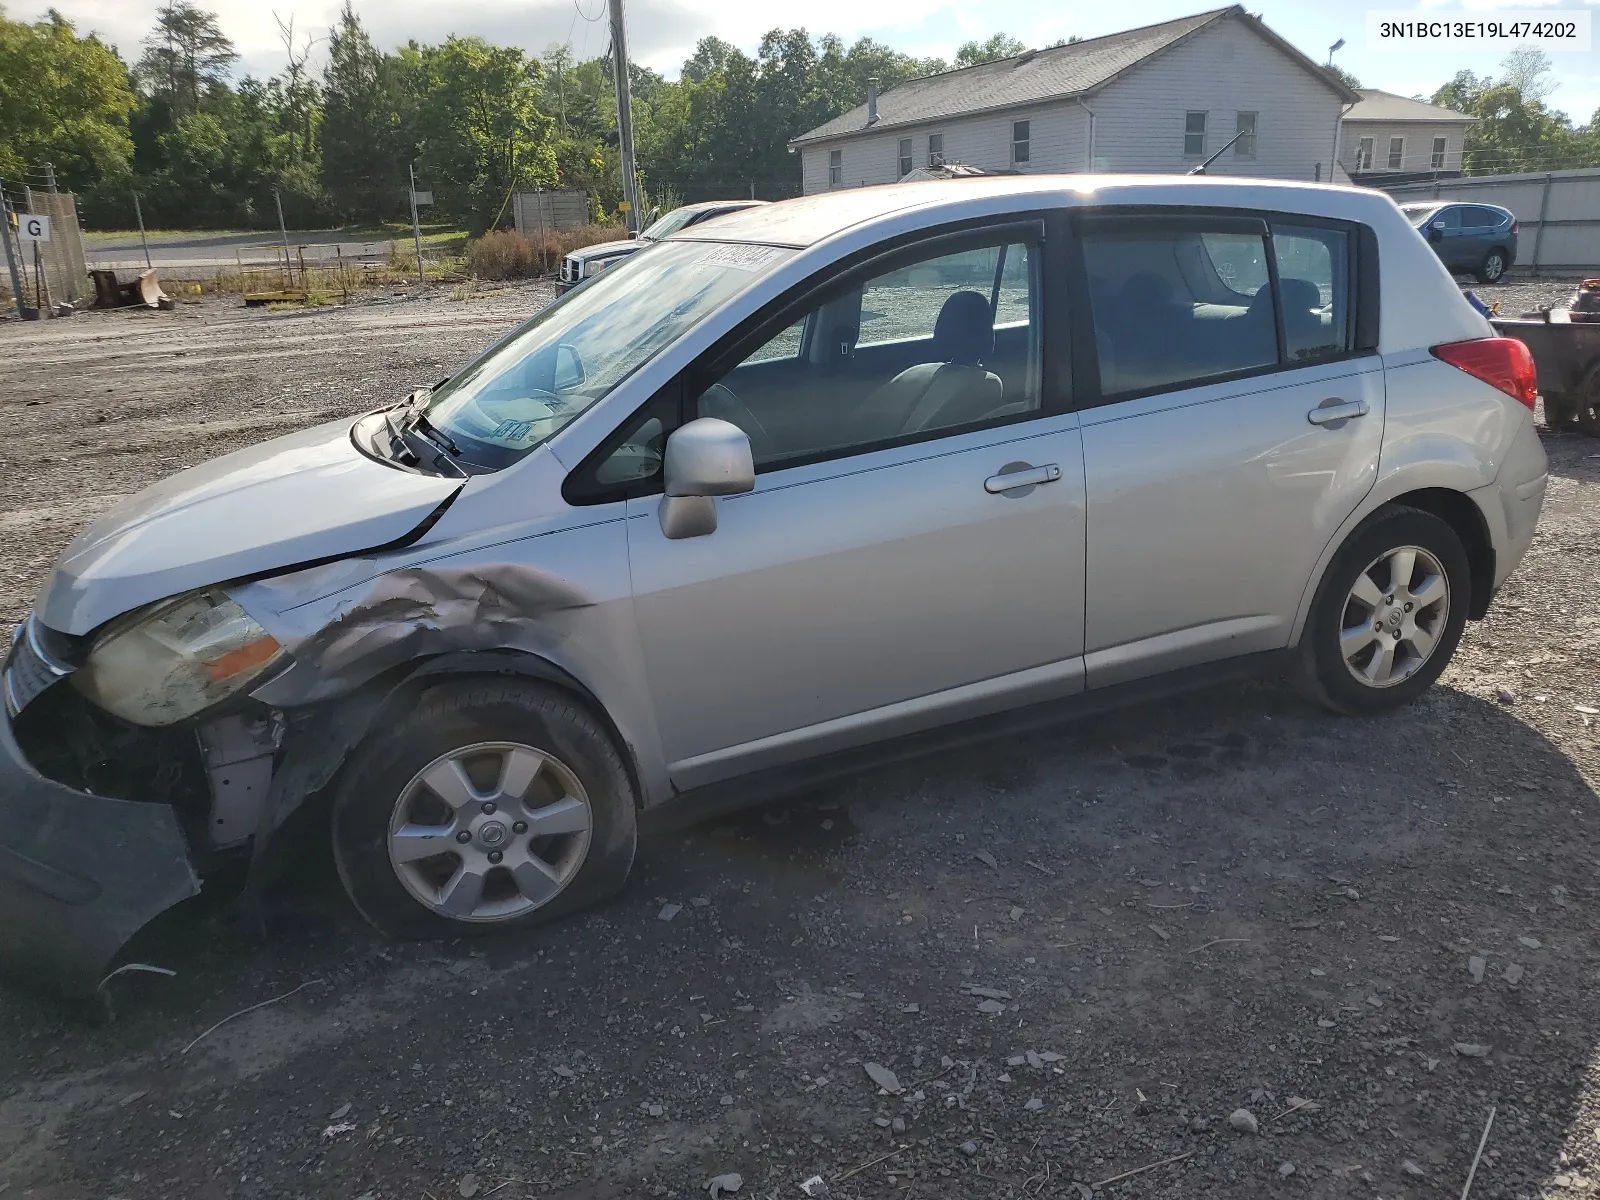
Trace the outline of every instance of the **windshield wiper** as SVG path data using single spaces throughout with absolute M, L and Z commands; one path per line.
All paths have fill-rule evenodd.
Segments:
M 408 427 L 416 431 L 436 446 L 444 450 L 455 458 L 461 458 L 462 452 L 448 435 L 431 424 L 422 410 L 416 409 Z
M 453 459 L 462 458 L 462 452 L 450 437 L 429 422 L 421 405 L 432 389 L 418 389 L 384 415 L 392 454 L 399 462 L 408 459 L 418 466 L 423 466 L 424 456 L 412 439 L 413 434 L 430 448 L 431 466 L 442 473 L 446 471 L 467 479 L 469 472 Z

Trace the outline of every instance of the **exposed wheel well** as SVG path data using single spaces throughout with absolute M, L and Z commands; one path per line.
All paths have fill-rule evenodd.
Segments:
M 410 674 L 386 699 L 385 707 L 397 702 L 410 704 L 431 683 L 471 676 L 485 677 L 515 675 L 536 680 L 564 693 L 593 717 L 611 739 L 633 785 L 637 807 L 645 807 L 645 794 L 633 747 L 622 735 L 610 714 L 590 690 L 566 671 L 532 654 L 513 651 L 487 651 L 473 654 L 446 655 L 430 661 Z
M 1492 600 L 1495 571 L 1495 553 L 1484 518 L 1473 501 L 1462 493 L 1440 487 L 1410 492 L 1394 498 L 1391 503 L 1423 510 L 1447 522 L 1461 539 L 1469 560 L 1472 586 L 1468 616 L 1476 621 L 1485 615 Z

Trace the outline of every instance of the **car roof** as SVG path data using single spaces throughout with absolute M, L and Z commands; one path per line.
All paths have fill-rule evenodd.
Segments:
M 735 241 L 805 248 L 862 225 L 889 224 L 914 210 L 920 213 L 918 224 L 1042 208 L 1102 205 L 1183 205 L 1288 211 L 1359 220 L 1383 208 L 1393 212 L 1393 201 L 1383 193 L 1356 187 L 1210 176 L 1057 174 L 926 181 L 843 189 L 748 208 L 720 217 L 713 227 L 689 226 L 667 240 Z

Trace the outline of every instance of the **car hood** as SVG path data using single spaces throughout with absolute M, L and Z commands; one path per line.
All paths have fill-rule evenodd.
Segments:
M 593 259 L 617 256 L 632 253 L 652 243 L 639 239 L 623 239 L 609 242 L 593 244 L 572 252 L 566 257 L 581 262 Z
M 147 488 L 94 521 L 63 552 L 35 607 L 44 625 L 69 634 L 85 634 L 111 618 L 157 600 L 216 583 L 368 550 L 404 538 L 459 491 L 462 481 L 407 472 L 366 458 L 351 442 L 349 419 L 311 428 L 211 460 Z

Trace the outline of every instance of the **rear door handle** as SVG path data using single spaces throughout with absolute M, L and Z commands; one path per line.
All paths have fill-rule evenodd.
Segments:
M 985 490 L 992 494 L 999 494 L 1056 481 L 1061 478 L 1061 469 L 1056 463 L 1033 467 L 1025 463 L 1011 463 L 1002 468 L 1000 473 L 986 479 L 984 483 Z
M 1315 425 L 1326 425 L 1366 415 L 1370 410 L 1366 400 L 1345 401 L 1338 398 L 1330 398 L 1308 413 L 1308 420 Z

